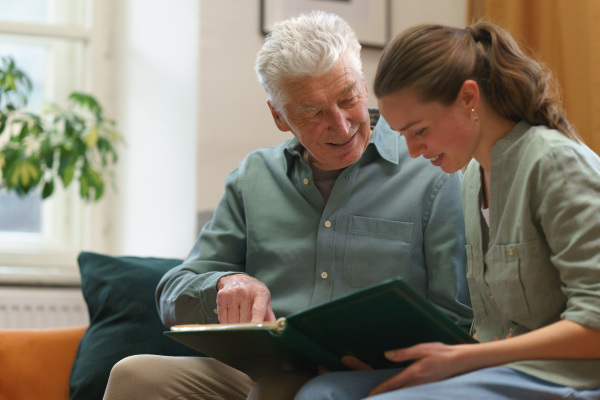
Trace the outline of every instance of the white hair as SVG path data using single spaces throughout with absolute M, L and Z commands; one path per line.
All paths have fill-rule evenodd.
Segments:
M 337 15 L 321 11 L 313 11 L 294 18 L 276 23 L 272 32 L 268 35 L 262 48 L 257 55 L 255 69 L 259 81 L 265 89 L 272 106 L 277 110 L 285 115 L 284 107 L 288 100 L 284 87 L 284 82 L 306 76 L 317 76 L 327 73 L 337 64 L 340 59 L 345 58 L 359 75 L 363 75 L 360 54 L 361 46 L 353 29 L 341 18 Z

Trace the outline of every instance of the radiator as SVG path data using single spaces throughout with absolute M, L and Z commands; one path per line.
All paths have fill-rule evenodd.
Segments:
M 0 329 L 54 328 L 89 324 L 89 319 L 85 302 L 80 288 L 40 288 L 18 287 L 0 287 Z

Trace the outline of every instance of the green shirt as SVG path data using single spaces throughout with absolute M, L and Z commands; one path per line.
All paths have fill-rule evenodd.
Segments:
M 468 264 L 467 273 L 478 341 L 488 341 L 526 333 L 564 318 L 600 330 L 600 158 L 587 147 L 572 141 L 559 132 L 542 126 L 534 127 L 521 121 L 507 136 L 496 143 L 491 154 L 489 209 L 489 232 L 481 214 L 481 174 L 479 165 L 475 160 L 470 163 L 463 182 L 463 208 L 465 213 Z M 594 388 L 600 386 L 600 360 L 536 360 L 512 363 L 507 366 L 551 382 L 577 388 Z
M 445 174 L 424 159 L 410 159 L 403 137 L 391 130 L 381 117 L 362 157 L 338 176 L 327 202 L 314 184 L 310 167 L 302 156 L 302 148 L 294 138 L 277 147 L 261 149 L 251 152 L 227 178 L 225 192 L 215 212 L 213 220 L 205 226 L 185 262 L 165 275 L 158 286 L 157 298 L 160 314 L 166 326 L 185 323 L 214 323 L 218 321 L 216 312 L 216 283 L 222 276 L 234 273 L 245 273 L 265 283 L 271 292 L 271 302 L 276 317 L 284 316 L 392 277 L 401 276 L 462 326 L 469 326 L 472 319 L 465 276 L 464 223 L 460 199 L 461 174 Z

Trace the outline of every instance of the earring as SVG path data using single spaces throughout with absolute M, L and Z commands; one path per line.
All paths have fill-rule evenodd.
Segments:
M 473 120 L 477 122 L 479 119 L 477 114 L 474 108 L 472 108 L 471 112 Z

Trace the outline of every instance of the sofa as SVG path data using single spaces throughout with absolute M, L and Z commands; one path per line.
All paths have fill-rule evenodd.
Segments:
M 55 400 L 62 400 L 69 399 L 69 379 L 79 343 L 88 326 L 79 326 L 65 328 L 47 329 L 0 330 L 0 363 L 3 367 L 3 372 L 0 376 L 0 400 L 32 400 L 36 399 Z
M 90 325 L 51 329 L 0 330 L 0 363 L 2 370 L 0 377 L 0 400 L 97 400 L 102 399 L 111 368 L 118 361 L 128 356 L 138 354 L 151 354 L 181 356 L 200 356 L 202 355 L 164 336 L 165 328 L 159 318 L 156 308 L 154 295 L 157 284 L 166 271 L 181 263 L 180 259 L 147 258 L 141 257 L 115 257 L 83 251 L 78 257 L 83 295 L 87 305 L 90 319 Z

